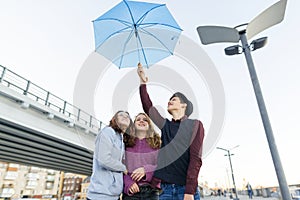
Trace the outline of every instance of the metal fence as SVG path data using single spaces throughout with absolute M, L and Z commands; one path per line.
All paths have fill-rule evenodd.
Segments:
M 0 66 L 0 83 L 8 87 L 13 90 L 25 95 L 35 101 L 45 105 L 51 109 L 61 113 L 70 118 L 70 121 L 75 121 L 88 126 L 90 128 L 99 130 L 104 124 L 93 116 L 86 112 L 55 95 L 37 85 L 17 74 L 12 71 L 1 65 Z

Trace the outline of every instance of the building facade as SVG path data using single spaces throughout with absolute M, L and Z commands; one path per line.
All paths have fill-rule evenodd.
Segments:
M 81 188 L 82 180 L 87 177 L 74 174 L 61 172 L 59 171 L 30 166 L 26 166 L 18 164 L 10 163 L 0 162 L 0 199 L 17 198 L 23 198 L 50 199 L 60 199 L 69 198 L 76 199 L 80 198 L 81 194 Z

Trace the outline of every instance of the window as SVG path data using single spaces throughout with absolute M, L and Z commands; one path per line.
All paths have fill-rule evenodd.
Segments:
M 35 180 L 39 179 L 39 174 L 35 173 L 28 173 L 27 175 L 27 179 L 30 180 Z
M 15 168 L 19 168 L 19 164 L 17 164 L 9 163 L 8 167 Z
M 18 172 L 14 171 L 7 171 L 5 176 L 4 179 L 7 180 L 15 180 L 18 176 Z
M 46 187 L 44 188 L 48 190 L 53 189 L 54 185 L 54 183 L 52 182 L 46 182 Z
M 40 168 L 36 167 L 31 167 L 30 170 L 30 172 L 39 172 L 40 170 Z
M 2 191 L 1 197 L 11 197 L 15 192 L 13 188 L 3 188 Z
M 33 180 L 29 180 L 28 182 L 27 180 L 26 188 L 35 188 L 37 186 L 38 182 Z
M 46 178 L 47 181 L 54 181 L 55 180 L 55 176 L 48 175 Z

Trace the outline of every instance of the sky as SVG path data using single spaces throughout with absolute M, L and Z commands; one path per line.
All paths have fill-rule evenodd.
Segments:
M 0 0 L 0 64 L 67 101 L 73 102 L 76 82 L 83 66 L 94 54 L 94 37 L 92 21 L 119 2 L 118 0 Z M 224 53 L 224 48 L 233 44 L 222 44 L 202 45 L 196 31 L 196 27 L 203 25 L 215 25 L 233 27 L 248 22 L 265 9 L 278 1 L 275 0 L 248 0 L 242 1 L 234 0 L 222 1 L 212 0 L 208 1 L 190 0 L 154 0 L 148 2 L 159 3 L 165 3 L 176 20 L 183 30 L 182 35 L 191 39 L 199 45 L 215 65 L 222 82 L 225 94 L 225 119 L 220 136 L 216 141 L 216 146 L 228 149 L 239 146 L 231 150 L 233 169 L 237 187 L 242 188 L 248 181 L 253 187 L 264 186 L 277 186 L 278 182 L 248 71 L 244 56 L 240 55 L 228 57 Z M 299 184 L 300 180 L 298 154 L 297 155 L 300 138 L 299 113 L 300 109 L 299 78 L 300 71 L 299 66 L 300 61 L 299 52 L 300 41 L 297 37 L 300 33 L 299 22 L 295 22 L 299 17 L 300 1 L 290 0 L 287 4 L 287 8 L 283 22 L 262 32 L 252 39 L 268 36 L 267 46 L 252 53 L 252 55 L 271 123 L 277 146 L 288 184 Z M 207 183 L 210 187 L 227 187 L 232 186 L 231 174 L 228 157 L 224 156 L 225 152 L 215 148 L 203 158 L 203 164 L 199 176 L 199 181 Z M 199 102 L 199 118 L 207 129 L 211 123 L 212 111 L 208 91 L 203 91 L 203 102 Z M 95 108 L 96 115 L 106 123 L 112 115 L 111 105 L 101 101 Z M 107 81 L 98 84 L 95 98 L 97 102 L 113 89 L 114 84 Z M 140 105 L 133 106 L 138 101 L 137 90 L 131 96 L 129 110 L 133 116 L 141 109 Z M 156 95 L 164 98 L 155 97 L 156 104 L 164 106 L 171 93 L 160 92 Z M 111 69 L 107 73 L 116 79 L 120 78 L 122 71 L 118 69 Z M 188 78 L 193 76 L 192 71 L 187 70 L 181 73 Z M 172 61 L 173 57 L 167 59 L 175 67 L 180 63 Z M 200 87 L 206 89 L 203 81 Z M 151 73 L 151 68 L 146 71 Z M 109 109 L 107 113 L 103 111 Z

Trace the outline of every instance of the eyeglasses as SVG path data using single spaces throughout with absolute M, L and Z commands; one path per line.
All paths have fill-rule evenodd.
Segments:
M 120 112 L 116 115 L 119 116 L 127 118 L 130 118 L 129 114 L 125 112 Z

